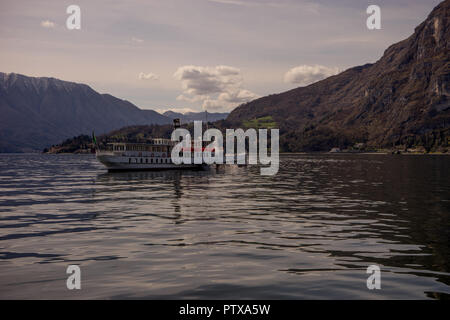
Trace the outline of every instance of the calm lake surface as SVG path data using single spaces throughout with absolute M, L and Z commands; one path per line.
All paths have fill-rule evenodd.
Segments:
M 300 299 L 414 299 L 447 298 L 450 294 L 450 156 L 341 155 L 337 154 L 307 155 L 282 155 L 279 173 L 274 177 L 260 176 L 258 167 L 229 167 L 218 170 L 109 173 L 90 155 L 27 155 L 1 154 L 0 159 L 0 298 L 113 298 Z M 81 290 L 67 290 L 66 267 L 75 263 L 81 267 Z M 366 269 L 371 263 L 381 267 L 381 290 L 368 290 Z

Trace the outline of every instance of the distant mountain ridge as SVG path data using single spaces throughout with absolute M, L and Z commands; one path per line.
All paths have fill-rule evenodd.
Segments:
M 24 75 L 12 73 L 8 74 L 0 72 L 0 152 L 24 152 L 40 150 L 53 144 L 59 143 L 64 139 L 82 134 L 90 134 L 94 129 L 97 134 L 105 133 L 118 128 L 133 125 L 166 124 L 171 123 L 171 119 L 151 110 L 142 110 L 126 100 L 122 100 L 108 94 L 100 94 L 87 85 L 44 77 L 29 77 Z
M 266 117 L 271 117 L 280 127 L 280 142 L 283 150 L 296 151 L 326 151 L 335 146 L 343 148 L 351 146 L 356 143 L 363 143 L 373 147 L 411 146 L 424 146 L 427 150 L 448 149 L 450 140 L 450 0 L 446 0 L 439 4 L 409 38 L 389 47 L 377 63 L 351 68 L 341 73 L 305 87 L 300 87 L 283 93 L 266 96 L 242 105 L 232 111 L 227 119 L 227 126 L 237 126 Z
M 178 118 L 181 119 L 182 123 L 187 123 L 192 122 L 197 120 L 212 122 L 220 120 L 226 119 L 229 114 L 230 113 L 209 113 L 211 112 L 206 113 L 205 111 L 201 112 L 190 112 L 182 113 L 171 111 L 170 110 L 165 112 L 164 111 L 163 115 L 172 119 Z

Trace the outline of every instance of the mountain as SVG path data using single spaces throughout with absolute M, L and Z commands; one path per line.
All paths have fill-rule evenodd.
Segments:
M 207 119 L 209 121 L 207 122 L 212 122 L 220 120 L 226 119 L 229 114 L 230 113 L 212 113 L 208 112 L 206 115 L 206 112 L 192 112 L 182 113 L 171 111 L 167 111 L 163 113 L 163 115 L 172 119 L 178 118 L 181 119 L 182 123 L 187 123 L 199 120 L 206 122 Z
M 160 124 L 171 123 L 172 120 L 152 110 L 141 110 L 131 103 L 106 94 L 99 94 L 87 85 L 64 81 L 52 78 L 30 77 L 14 73 L 8 74 L 0 73 L 0 152 L 18 152 L 40 150 L 53 144 L 60 142 L 64 139 L 82 134 L 89 134 L 94 130 L 98 134 L 129 125 Z
M 357 143 L 379 148 L 384 147 L 401 146 L 405 148 L 416 146 L 424 146 L 428 151 L 448 148 L 450 141 L 450 90 L 449 86 L 450 74 L 450 31 L 449 27 L 450 9 L 450 0 L 446 0 L 438 5 L 430 14 L 427 19 L 416 28 L 414 34 L 402 41 L 389 47 L 376 63 L 351 68 L 339 74 L 305 87 L 301 87 L 282 93 L 267 96 L 242 105 L 231 112 L 226 121 L 228 125 L 236 126 L 260 119 L 271 119 L 279 126 L 281 148 L 287 151 L 311 151 L 328 150 L 333 147 L 347 148 Z

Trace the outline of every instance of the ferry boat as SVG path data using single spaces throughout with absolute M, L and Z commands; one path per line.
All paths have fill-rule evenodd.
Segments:
M 108 143 L 105 149 L 96 149 L 96 156 L 97 160 L 107 167 L 108 171 L 141 170 L 156 170 L 179 169 L 203 169 L 208 165 L 204 164 L 195 164 L 192 158 L 192 164 L 174 164 L 171 159 L 171 154 L 173 146 L 178 142 L 167 139 L 160 138 L 151 139 L 146 143 L 130 143 L 126 142 Z M 194 156 L 194 152 L 192 152 L 192 157 Z

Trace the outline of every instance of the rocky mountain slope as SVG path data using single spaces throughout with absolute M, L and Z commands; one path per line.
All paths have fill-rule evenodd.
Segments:
M 346 148 L 360 142 L 375 147 L 385 147 L 400 146 L 404 147 L 423 146 L 428 150 L 447 148 L 449 144 L 450 132 L 450 47 L 449 38 L 450 0 L 446 0 L 436 7 L 424 22 L 418 26 L 410 37 L 389 47 L 378 62 L 349 69 L 337 75 L 307 86 L 294 89 L 283 93 L 267 96 L 242 105 L 232 111 L 226 121 L 228 126 L 238 126 L 248 121 L 271 116 L 280 128 L 280 141 L 282 149 L 292 151 L 309 151 L 328 150 L 332 147 Z
M 89 134 L 94 130 L 98 135 L 124 126 L 172 123 L 171 119 L 151 110 L 141 110 L 131 103 L 114 97 L 108 94 L 99 94 L 87 85 L 64 81 L 52 78 L 43 78 L 29 77 L 15 73 L 10 74 L 0 73 L 0 152 L 19 152 L 39 150 L 62 141 L 64 139 L 82 134 Z

